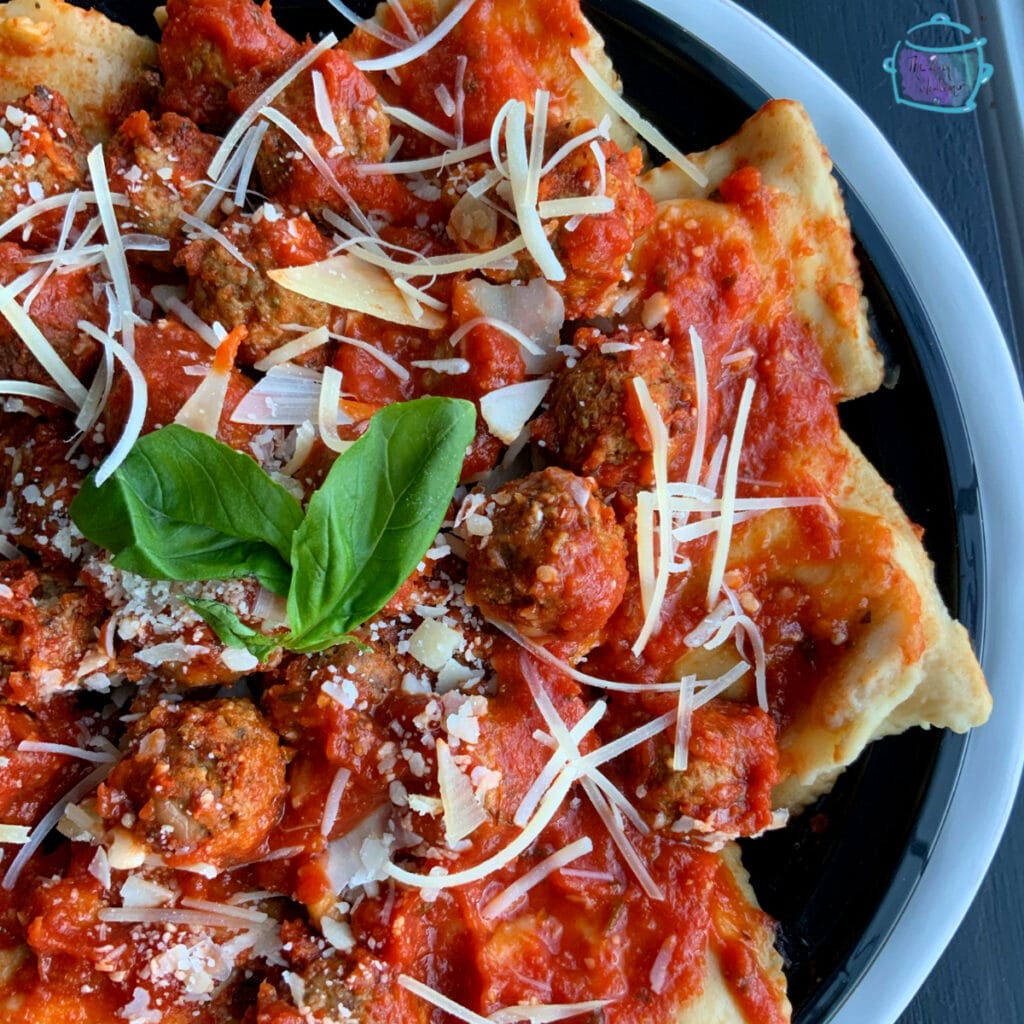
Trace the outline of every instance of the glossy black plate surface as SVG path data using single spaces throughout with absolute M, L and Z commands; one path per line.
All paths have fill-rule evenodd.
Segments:
M 780 922 L 780 947 L 785 957 L 797 1024 L 829 1021 L 877 955 L 918 882 L 954 790 L 967 739 L 952 734 L 919 730 L 877 743 L 841 777 L 834 790 L 783 831 L 746 844 L 744 856 L 762 906 Z M 848 188 L 845 195 L 858 246 L 874 337 L 885 352 L 890 370 L 885 389 L 842 407 L 843 425 L 889 482 L 912 519 L 925 528 L 925 544 L 935 562 L 942 595 L 976 638 L 981 619 L 978 603 L 981 536 L 970 451 L 951 380 L 927 316 L 878 226 Z M 685 151 L 700 150 L 724 140 L 769 97 L 741 71 L 673 23 L 630 0 L 584 2 L 584 10 L 602 35 L 624 82 L 626 96 Z M 322 0 L 278 0 L 273 9 L 281 25 L 297 35 L 348 32 L 348 25 Z M 155 32 L 151 14 L 130 0 L 105 0 L 91 5 L 147 34 Z M 366 14 L 373 4 L 356 4 Z

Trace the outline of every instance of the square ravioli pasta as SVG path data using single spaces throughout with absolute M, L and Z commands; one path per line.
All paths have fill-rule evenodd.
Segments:
M 792 1017 L 773 921 L 758 907 L 737 843 L 779 828 L 826 791 L 872 739 L 917 725 L 965 730 L 986 720 L 991 702 L 965 630 L 945 610 L 919 532 L 839 424 L 837 405 L 879 387 L 884 364 L 871 339 L 850 230 L 828 156 L 798 102 L 772 101 L 717 147 L 686 157 L 627 103 L 602 41 L 573 0 L 405 0 L 382 5 L 345 38 L 296 39 L 254 0 L 171 0 L 158 13 L 159 45 L 60 1 L 0 4 L 0 95 L 0 380 L 4 499 L 0 541 L 0 1018 L 13 1024 L 330 1024 L 573 1020 L 609 1024 L 781 1024 Z

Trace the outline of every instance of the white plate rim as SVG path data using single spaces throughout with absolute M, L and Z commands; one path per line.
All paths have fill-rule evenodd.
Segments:
M 979 596 L 984 619 L 979 655 L 996 703 L 991 721 L 971 735 L 948 811 L 920 880 L 883 947 L 831 1019 L 831 1024 L 894 1024 L 932 970 L 970 906 L 994 856 L 1013 805 L 1024 762 L 1024 691 L 1019 686 L 1019 656 L 1013 609 L 1024 605 L 1024 535 L 1013 512 L 1024 507 L 1024 475 L 1013 468 L 1012 444 L 1024 442 L 1024 404 L 1009 347 L 977 275 L 947 225 L 879 129 L 849 95 L 808 58 L 759 19 L 730 0 L 642 0 L 728 59 L 771 96 L 799 99 L 805 106 L 836 165 L 878 224 L 931 319 L 944 358 L 952 375 L 975 460 L 983 545 L 987 566 Z

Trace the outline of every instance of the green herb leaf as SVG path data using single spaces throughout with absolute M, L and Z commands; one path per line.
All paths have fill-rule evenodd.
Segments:
M 254 460 L 203 434 L 173 424 L 140 438 L 115 474 L 99 488 L 90 476 L 70 507 L 71 518 L 87 538 L 114 553 L 114 566 L 152 578 L 186 581 L 256 576 L 267 589 L 286 595 L 292 575 L 289 563 L 292 537 L 302 521 L 302 507 L 294 497 L 267 476 Z
M 417 566 L 437 534 L 459 478 L 466 449 L 474 437 L 476 414 L 471 402 L 434 397 L 384 407 L 374 416 L 366 433 L 336 460 L 323 484 L 310 500 L 305 520 L 292 539 L 293 584 L 288 594 L 288 613 L 293 635 L 288 644 L 290 649 L 308 653 L 332 645 L 381 609 Z
M 276 636 L 263 634 L 242 622 L 232 608 L 222 603 L 212 600 L 185 598 L 186 602 L 206 621 L 225 645 L 234 648 L 247 650 L 262 662 L 266 661 L 272 652 L 280 647 L 286 646 L 290 634 L 281 634 Z

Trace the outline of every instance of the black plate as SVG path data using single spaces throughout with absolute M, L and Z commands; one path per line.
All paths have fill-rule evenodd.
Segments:
M 840 779 L 832 791 L 786 829 L 745 845 L 744 859 L 763 907 L 779 922 L 796 1024 L 816 1024 L 831 1020 L 880 951 L 920 879 L 952 796 L 968 739 L 950 733 L 916 730 L 874 744 Z M 925 544 L 936 566 L 941 593 L 978 643 L 981 625 L 982 541 L 971 452 L 952 381 L 928 317 L 879 227 L 844 183 L 845 198 L 858 245 L 873 334 L 885 353 L 890 371 L 886 388 L 841 408 L 843 425 L 887 480 L 912 519 L 925 528 Z M 599 0 L 582 5 L 601 35 L 624 82 L 626 97 L 685 151 L 701 150 L 724 140 L 769 97 L 739 69 L 671 21 L 631 0 Z M 273 9 L 281 25 L 296 35 L 346 34 L 349 26 L 322 0 L 277 0 Z M 103 0 L 91 5 L 149 35 L 155 31 L 150 13 L 130 0 Z M 374 4 L 354 3 L 356 10 L 369 15 Z

